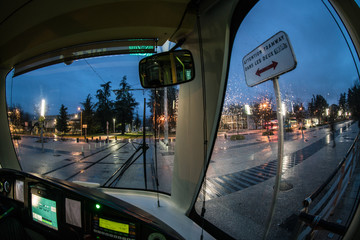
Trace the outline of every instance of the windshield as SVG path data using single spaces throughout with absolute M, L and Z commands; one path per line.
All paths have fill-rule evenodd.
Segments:
M 153 90 L 145 90 L 140 85 L 138 69 L 138 62 L 146 56 L 140 55 L 117 55 L 84 59 L 50 66 L 15 77 L 11 71 L 7 78 L 7 97 L 9 125 L 19 162 L 24 171 L 41 174 L 70 181 L 84 181 L 98 183 L 102 186 L 109 187 L 144 189 L 170 193 L 176 130 L 178 90 L 176 86 Z M 155 184 L 159 178 L 159 185 Z M 157 151 L 157 163 L 155 157 Z

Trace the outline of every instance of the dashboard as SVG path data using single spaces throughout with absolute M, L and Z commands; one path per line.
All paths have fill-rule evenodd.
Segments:
M 125 240 L 136 239 L 147 239 L 151 240 L 160 239 L 183 239 L 177 232 L 160 220 L 145 211 L 119 199 L 108 195 L 96 189 L 88 188 L 69 182 L 49 177 L 45 177 L 40 175 L 26 173 L 10 169 L 0 169 L 0 222 L 6 223 L 7 218 L 14 218 L 25 230 L 29 239 L 37 239 L 36 236 L 40 236 L 44 239 L 121 239 Z

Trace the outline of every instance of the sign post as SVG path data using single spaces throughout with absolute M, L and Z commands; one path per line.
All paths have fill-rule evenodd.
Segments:
M 248 54 L 244 57 L 242 61 L 245 75 L 246 82 L 249 87 L 252 87 L 280 75 L 290 71 L 295 68 L 297 63 L 291 45 L 285 32 L 280 31 Z
M 283 161 L 284 141 L 284 133 L 281 97 L 278 80 L 280 75 L 295 69 L 297 63 L 293 51 L 292 47 L 285 32 L 280 31 L 248 54 L 242 59 L 245 76 L 245 79 L 248 86 L 252 87 L 271 79 L 273 82 L 274 90 L 276 98 L 278 125 L 278 154 L 277 173 L 275 181 L 274 191 L 271 208 L 268 218 L 268 223 L 263 239 L 266 239 L 271 225 L 275 210 L 276 200 L 280 187 Z

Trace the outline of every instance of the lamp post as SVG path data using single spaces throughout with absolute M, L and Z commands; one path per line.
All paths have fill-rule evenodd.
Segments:
M 46 105 L 45 99 L 42 99 L 41 104 L 40 113 L 40 117 L 39 119 L 41 131 L 40 135 L 42 146 L 42 152 L 44 152 L 44 148 L 43 133 L 45 117 L 45 103 Z
M 117 119 L 113 118 L 113 131 L 115 134 L 115 124 L 116 120 Z
M 300 116 L 301 122 L 301 130 L 302 138 L 304 138 L 304 134 L 303 130 L 304 126 L 303 128 L 304 122 L 302 110 L 303 112 L 303 110 L 302 103 L 299 109 Z
M 268 102 L 266 101 L 262 104 L 260 104 L 260 109 L 262 117 L 264 122 L 264 126 L 267 132 L 268 130 L 267 121 L 269 117 L 268 114 L 269 116 L 268 109 L 270 108 L 270 104 L 268 107 Z
M 79 110 L 81 114 L 80 123 L 81 137 L 82 135 L 82 111 L 80 107 L 78 107 L 78 112 Z
M 250 121 L 251 109 L 249 105 L 247 103 L 245 106 L 245 112 L 247 116 L 247 129 L 250 129 Z
M 286 114 L 286 106 L 284 102 L 282 102 L 281 107 L 281 112 L 284 117 Z
M 41 108 L 40 115 L 41 117 L 45 117 L 45 103 L 46 105 L 45 99 L 42 99 L 41 104 Z

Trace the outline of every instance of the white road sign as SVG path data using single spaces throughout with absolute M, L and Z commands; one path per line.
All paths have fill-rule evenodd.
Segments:
M 273 78 L 286 72 L 293 70 L 296 66 L 296 61 L 294 53 L 286 33 L 281 31 L 276 34 L 244 57 L 242 61 L 247 85 L 251 87 Z

